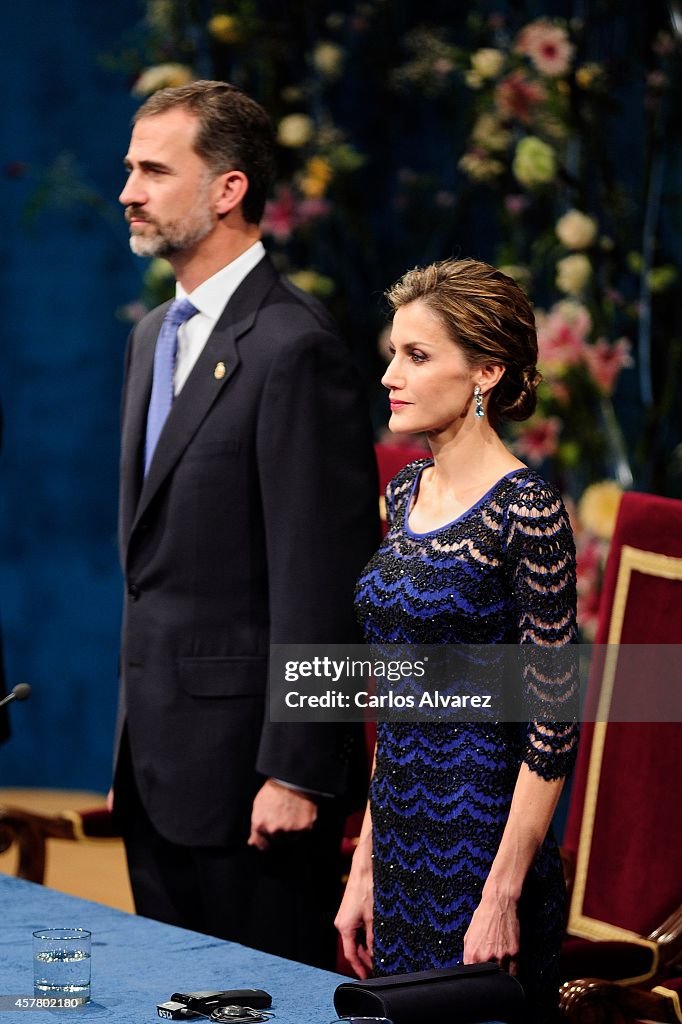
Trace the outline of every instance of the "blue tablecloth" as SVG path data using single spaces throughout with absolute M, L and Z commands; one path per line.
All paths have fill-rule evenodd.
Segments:
M 115 1021 L 119 1024 L 141 1024 L 159 1022 L 155 1004 L 168 1000 L 174 991 L 244 988 L 264 988 L 273 998 L 274 1024 L 325 1024 L 334 1019 L 333 994 L 342 977 L 190 931 L 172 927 L 0 874 L 0 995 L 33 996 L 32 951 L 32 931 L 44 927 L 82 927 L 92 931 L 92 1003 L 78 1010 L 8 1010 L 0 1013 L 0 1024 L 18 1024 L 58 1018 L 63 1022 Z

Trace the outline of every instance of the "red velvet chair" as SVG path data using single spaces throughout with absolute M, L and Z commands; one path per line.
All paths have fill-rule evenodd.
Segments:
M 429 450 L 423 446 L 413 445 L 394 445 L 384 442 L 375 444 L 375 449 L 379 478 L 379 503 L 383 534 L 387 532 L 385 500 L 385 492 L 386 488 L 395 475 L 406 465 L 412 461 L 430 456 Z
M 646 1020 L 682 1021 L 679 998 L 682 970 L 682 817 L 679 812 L 682 721 L 598 721 L 584 727 L 564 840 L 564 852 L 575 871 L 566 939 L 562 955 L 562 1013 L 573 1024 Z M 624 706 L 625 688 L 634 686 L 628 660 L 635 654 L 615 645 L 650 645 L 652 663 L 637 685 L 651 701 L 667 665 L 672 677 L 679 674 L 670 645 L 682 644 L 682 502 L 632 492 L 623 497 L 606 568 L 596 644 L 608 644 L 608 655 L 595 669 L 589 684 L 588 701 L 598 689 L 603 711 Z

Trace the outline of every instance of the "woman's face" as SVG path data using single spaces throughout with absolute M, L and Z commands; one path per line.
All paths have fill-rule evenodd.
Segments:
M 474 387 L 481 373 L 467 364 L 461 347 L 452 341 L 440 320 L 425 304 L 418 300 L 399 308 L 394 315 L 390 340 L 391 361 L 382 379 L 382 383 L 389 391 L 391 414 L 389 428 L 396 432 L 423 432 L 434 434 L 458 430 L 467 415 L 473 418 L 472 399 Z

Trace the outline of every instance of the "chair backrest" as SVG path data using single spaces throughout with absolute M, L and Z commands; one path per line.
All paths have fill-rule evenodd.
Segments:
M 415 445 L 389 444 L 381 442 L 375 445 L 375 453 L 377 461 L 379 480 L 379 499 L 380 513 L 383 533 L 387 533 L 387 527 L 384 495 L 387 486 L 396 474 L 406 465 L 410 462 L 422 458 L 429 457 L 430 453 L 426 448 Z
M 584 726 L 563 845 L 576 856 L 576 872 L 568 925 L 569 934 L 595 939 L 629 938 L 647 935 L 682 902 L 682 816 L 679 811 L 682 723 L 678 721 L 622 722 L 599 721 Z M 629 492 L 623 497 L 606 567 L 596 644 L 608 644 L 609 656 L 618 644 L 659 645 L 682 644 L 682 501 Z M 620 653 L 600 679 L 589 681 L 618 691 L 619 665 L 627 665 L 627 651 Z M 645 693 L 656 681 L 651 674 L 638 681 Z

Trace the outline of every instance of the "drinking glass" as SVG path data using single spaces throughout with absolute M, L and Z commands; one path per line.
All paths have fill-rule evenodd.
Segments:
M 91 974 L 91 932 L 81 928 L 48 928 L 33 931 L 34 996 L 57 999 L 57 1005 L 70 1006 L 88 1002 L 90 998 Z

